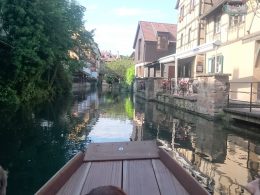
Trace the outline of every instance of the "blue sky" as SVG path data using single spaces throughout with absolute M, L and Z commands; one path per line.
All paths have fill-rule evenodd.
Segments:
M 96 29 L 94 39 L 98 44 L 101 51 L 105 50 L 110 51 L 115 54 L 118 52 L 122 55 L 129 55 L 132 53 L 133 49 L 132 49 L 134 38 L 136 32 L 138 21 L 142 20 L 147 21 L 167 23 L 177 23 L 177 10 L 175 10 L 176 0 L 77 0 L 80 4 L 86 7 L 85 19 L 86 21 L 86 30 Z

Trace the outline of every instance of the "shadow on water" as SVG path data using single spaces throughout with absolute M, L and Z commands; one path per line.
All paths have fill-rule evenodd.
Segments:
M 126 103 L 130 97 L 119 92 L 99 92 L 91 90 L 75 90 L 72 96 L 64 97 L 53 102 L 47 102 L 43 104 L 35 106 L 28 105 L 17 108 L 2 108 L 0 112 L 0 164 L 9 171 L 7 193 L 9 195 L 15 194 L 16 195 L 33 194 L 55 173 L 73 156 L 79 151 L 84 149 L 90 141 L 95 141 L 95 136 L 101 136 L 97 130 L 95 130 L 96 126 L 108 128 L 102 120 L 110 120 L 114 125 L 132 130 L 132 124 L 128 115 L 125 110 L 133 111 L 133 106 L 131 102 Z M 120 138 L 124 141 L 129 140 L 130 133 L 122 131 L 111 133 L 112 139 L 119 139 L 121 135 L 116 135 L 121 133 L 123 137 Z M 106 137 L 102 137 L 98 140 L 105 141 Z M 92 131 L 93 138 L 88 136 Z
M 64 116 L 69 106 L 70 101 L 62 99 L 64 100 L 58 100 L 56 104 L 48 103 L 33 108 L 29 106 L 22 106 L 16 110 L 12 109 L 1 110 L 0 117 L 0 162 L 9 172 L 8 187 L 7 194 L 33 194 L 33 190 L 45 181 L 68 160 L 68 156 L 66 156 L 66 140 L 61 135 L 66 133 L 68 123 L 64 123 Z M 50 165 L 50 162 L 56 162 L 54 163 Z

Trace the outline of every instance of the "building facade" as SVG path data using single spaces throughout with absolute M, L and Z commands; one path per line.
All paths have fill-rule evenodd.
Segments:
M 204 54 L 197 52 L 197 47 L 205 42 L 204 29 L 204 23 L 200 19 L 201 13 L 202 15 L 203 7 L 201 1 L 197 0 L 178 0 L 175 8 L 179 10 L 179 13 L 177 27 L 177 39 L 176 54 L 176 58 L 178 73 L 177 77 L 188 78 L 195 77 L 196 75 L 204 72 Z
M 201 1 L 195 0 L 178 0 L 176 6 L 179 11 L 179 15 L 177 27 L 177 43 L 175 59 L 175 64 L 177 64 L 178 73 L 178 77 L 186 78 L 195 77 L 201 73 L 205 74 L 220 73 L 230 74 L 231 88 L 231 99 L 239 99 L 248 102 L 252 93 L 252 101 L 260 100 L 260 83 L 249 83 L 260 81 L 260 2 L 257 0 L 205 0 Z M 243 93 L 238 92 L 243 90 Z
M 149 73 L 148 70 L 147 64 L 157 61 L 160 58 L 167 55 L 175 53 L 176 49 L 176 25 L 174 24 L 157 23 L 153 22 L 139 21 L 133 46 L 135 50 L 134 60 L 135 62 L 135 76 L 140 78 L 147 77 Z M 152 76 L 156 73 L 151 73 Z
M 260 2 L 255 0 L 241 1 L 235 1 L 231 0 L 227 1 L 219 0 L 214 3 L 201 17 L 205 22 L 206 26 L 205 36 L 207 42 L 218 40 L 222 43 L 220 45 L 216 50 L 207 52 L 205 56 L 206 67 L 206 73 L 230 73 L 231 89 L 233 92 L 238 91 L 249 92 L 247 93 L 231 93 L 231 98 L 249 101 L 251 88 L 249 82 L 260 82 Z M 260 100 L 260 83 L 252 83 L 253 101 Z

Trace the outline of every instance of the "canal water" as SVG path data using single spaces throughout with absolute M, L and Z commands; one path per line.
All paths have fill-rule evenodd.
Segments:
M 84 150 L 90 142 L 132 141 L 147 140 L 157 140 L 158 144 L 167 149 L 174 158 L 209 191 L 214 194 L 248 194 L 242 187 L 260 173 L 260 139 L 259 128 L 236 122 L 230 125 L 219 122 L 213 122 L 185 112 L 158 104 L 145 101 L 120 92 L 101 92 L 88 90 L 90 91 L 77 91 L 70 97 L 66 97 L 53 103 L 48 103 L 32 108 L 28 106 L 15 109 L 1 109 L 0 114 L 0 163 L 9 173 L 7 195 L 28 195 L 33 194 L 57 171 L 74 155 L 80 150 Z

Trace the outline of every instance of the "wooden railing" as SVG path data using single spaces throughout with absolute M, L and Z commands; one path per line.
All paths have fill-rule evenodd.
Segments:
M 252 112 L 252 108 L 259 108 L 260 106 L 260 82 L 230 82 L 230 91 L 229 91 L 227 107 L 236 107 L 249 108 L 250 112 Z

